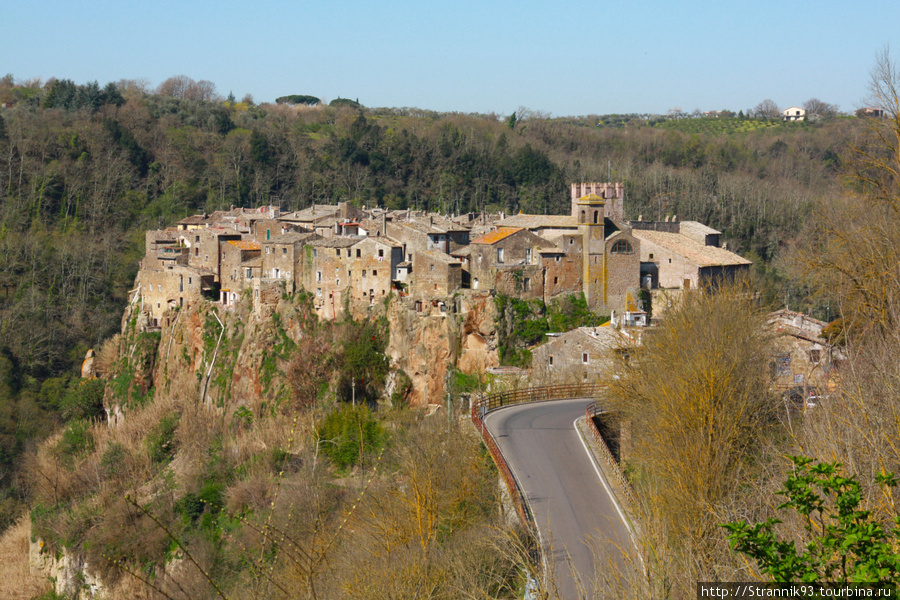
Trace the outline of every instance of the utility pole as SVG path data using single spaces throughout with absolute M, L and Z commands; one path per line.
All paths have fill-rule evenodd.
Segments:
M 447 402 L 448 424 L 448 437 L 452 428 L 453 413 L 452 408 L 451 380 L 451 375 L 450 366 L 448 365 L 445 377 L 445 387 L 447 395 Z
M 352 404 L 355 408 L 356 405 L 355 400 L 355 378 L 351 377 L 352 397 Z

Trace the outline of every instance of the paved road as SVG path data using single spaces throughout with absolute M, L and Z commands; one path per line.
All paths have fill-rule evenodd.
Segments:
M 545 561 L 552 570 L 559 598 L 569 600 L 598 597 L 596 582 L 606 578 L 616 578 L 634 561 L 623 559 L 622 551 L 634 557 L 634 547 L 620 512 L 600 478 L 600 472 L 587 452 L 573 422 L 584 412 L 591 399 L 572 399 L 512 406 L 490 413 L 483 421 L 494 436 L 523 490 L 537 524 Z

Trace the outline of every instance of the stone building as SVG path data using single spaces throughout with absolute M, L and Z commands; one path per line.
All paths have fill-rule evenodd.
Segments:
M 640 263 L 641 277 L 645 287 L 688 290 L 699 288 L 722 281 L 730 281 L 749 272 L 750 261 L 719 246 L 720 232 L 696 222 L 648 222 L 634 221 L 630 223 L 634 237 L 640 240 Z
M 148 315 L 148 321 L 151 327 L 158 327 L 161 320 L 166 311 L 177 307 L 181 307 L 200 301 L 203 296 L 204 288 L 210 289 L 212 284 L 212 275 L 205 275 L 197 269 L 182 265 L 174 264 L 163 268 L 140 270 L 140 292 L 142 308 Z
M 605 200 L 597 195 L 592 194 L 578 199 L 576 206 L 576 215 L 582 239 L 582 287 L 588 306 L 595 311 L 606 311 L 627 306 L 630 299 L 636 299 L 639 285 L 640 261 L 640 242 L 633 236 L 629 227 L 604 215 L 606 211 Z
M 827 390 L 833 377 L 836 364 L 843 358 L 841 352 L 821 336 L 826 323 L 803 314 L 785 309 L 769 313 L 768 326 L 775 335 L 773 343 L 774 348 L 770 369 L 773 385 L 776 389 L 783 390 L 794 387 L 815 387 L 823 391 Z
M 462 265 L 461 261 L 447 254 L 434 251 L 416 252 L 413 256 L 412 267 L 408 282 L 409 295 L 416 299 L 431 300 L 437 298 L 445 298 L 451 296 L 462 287 Z
M 304 244 L 318 237 L 313 233 L 286 233 L 261 242 L 262 277 L 277 280 L 283 280 L 285 284 L 285 290 L 292 293 L 302 285 L 302 278 L 301 271 L 304 267 L 306 255 L 304 251 Z
M 571 195 L 572 215 L 575 215 L 578 208 L 579 199 L 586 196 L 595 195 L 604 201 L 604 208 L 602 216 L 613 220 L 624 221 L 624 201 L 625 195 L 623 183 L 619 182 L 613 183 L 607 182 L 605 183 L 571 183 Z
M 249 283 L 252 279 L 262 277 L 261 246 L 258 242 L 251 240 L 230 240 L 219 240 L 220 256 L 220 298 L 224 306 L 230 307 L 238 300 L 243 290 L 249 288 Z
M 501 293 L 524 297 L 541 298 L 543 294 L 543 281 L 538 249 L 547 246 L 547 241 L 525 229 L 519 228 L 501 227 L 472 241 L 465 258 L 471 289 L 495 289 Z
M 601 378 L 620 366 L 631 348 L 636 344 L 635 339 L 626 333 L 609 326 L 583 327 L 559 334 L 548 334 L 547 342 L 532 350 L 532 372 L 534 377 L 546 385 L 557 384 L 595 383 Z

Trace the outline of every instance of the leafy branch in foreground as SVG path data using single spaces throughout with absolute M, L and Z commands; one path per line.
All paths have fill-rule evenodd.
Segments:
M 728 538 L 733 549 L 756 560 L 762 572 L 769 575 L 777 582 L 827 582 L 883 584 L 900 582 L 900 555 L 894 551 L 900 539 L 900 516 L 894 516 L 896 527 L 886 531 L 872 516 L 871 511 L 859 509 L 862 499 L 861 486 L 854 476 L 844 477 L 839 473 L 840 463 L 814 463 L 811 458 L 791 456 L 795 467 L 779 494 L 788 498 L 778 509 L 791 508 L 801 515 L 809 540 L 799 552 L 794 542 L 779 539 L 773 528 L 782 521 L 775 518 L 751 525 L 743 521 L 723 524 L 731 532 Z M 898 484 L 897 476 L 889 473 L 876 477 L 876 483 L 891 488 Z

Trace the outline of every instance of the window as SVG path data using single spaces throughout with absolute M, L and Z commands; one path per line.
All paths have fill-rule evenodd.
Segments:
M 248 279 L 252 278 L 252 270 L 251 268 L 247 268 L 246 271 L 246 276 Z
M 284 247 L 282 249 L 282 254 L 285 255 L 287 254 L 287 249 L 288 248 Z
M 504 261 L 505 253 L 505 249 L 503 248 L 498 248 L 497 251 L 497 262 L 499 263 L 503 263 Z
M 818 363 L 821 359 L 821 351 L 818 349 L 810 349 L 809 352 L 809 358 L 811 363 Z
M 652 253 L 649 254 L 649 259 L 652 260 L 654 259 L 654 254 Z
M 383 249 L 379 249 L 378 252 L 378 256 L 379 258 L 383 258 L 384 256 L 384 251 Z
M 435 265 L 433 264 L 430 265 L 430 270 L 433 272 L 435 268 Z
M 367 270 L 363 270 L 362 273 L 362 277 L 366 277 Z
M 633 248 L 627 240 L 617 240 L 613 245 L 611 249 L 611 254 L 633 254 Z
M 267 245 L 266 250 L 266 254 L 270 254 L 270 249 Z
M 316 279 L 317 283 L 321 283 L 322 281 L 322 273 L 321 271 L 317 271 L 316 274 Z
M 188 280 L 188 284 L 191 285 L 192 283 L 192 277 L 189 277 Z
M 670 264 L 672 263 L 672 259 L 670 257 L 668 260 L 669 265 Z
M 313 258 L 316 258 L 317 256 L 317 249 L 313 248 L 312 250 L 312 254 Z
M 352 250 L 348 248 L 347 251 L 347 257 L 350 258 L 352 253 Z
M 340 280 L 338 277 L 336 280 L 336 287 L 340 287 L 341 283 L 340 285 Z
M 434 284 L 434 289 L 436 292 L 438 287 L 437 284 Z
M 560 256 L 556 256 L 555 258 L 555 262 L 558 263 L 560 262 L 561 258 Z
M 356 251 L 356 258 L 360 258 L 361 256 L 361 249 L 357 248 Z
M 582 360 L 583 364 L 588 364 L 589 362 L 589 355 L 587 352 L 583 352 L 585 353 L 582 353 Z
M 377 270 L 373 270 L 372 272 L 372 276 L 375 277 L 377 277 Z
M 523 291 L 527 292 L 530 291 L 531 286 L 531 282 L 530 278 L 524 278 L 523 281 Z
M 195 247 L 195 256 L 199 256 L 199 247 Z
M 271 234 L 270 229 L 267 229 L 266 232 L 266 239 L 269 240 L 271 236 Z
M 200 242 L 200 237 L 201 236 L 197 235 L 195 237 L 195 242 Z
M 336 256 L 339 257 L 340 257 L 340 249 L 336 249 Z
M 532 249 L 530 248 L 526 248 L 525 254 L 525 258 L 526 262 L 530 264 L 532 261 Z
M 553 283 L 554 285 L 558 284 L 558 277 L 555 276 L 553 279 Z
M 549 366 L 553 366 L 554 362 L 553 363 L 554 359 L 553 355 L 550 355 L 549 358 Z

